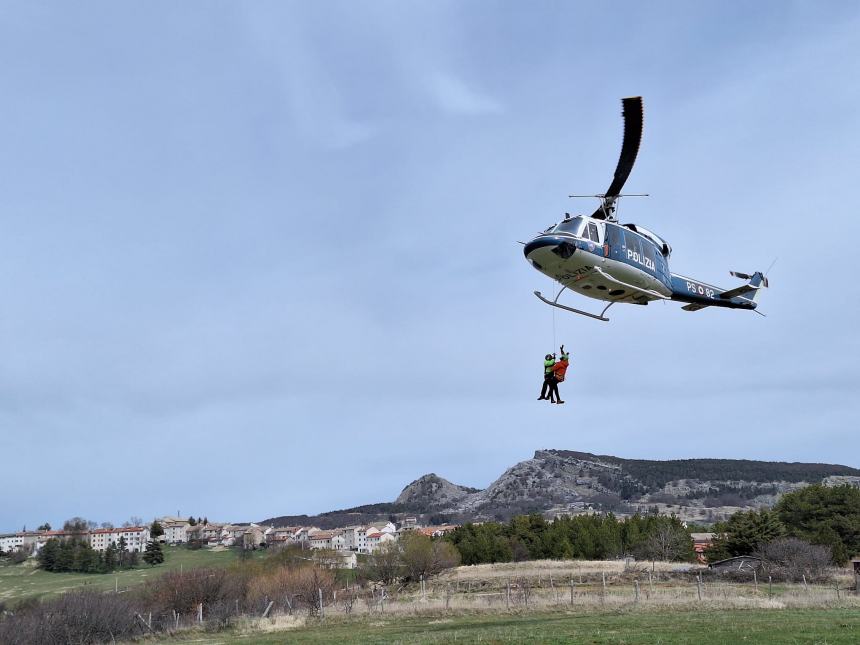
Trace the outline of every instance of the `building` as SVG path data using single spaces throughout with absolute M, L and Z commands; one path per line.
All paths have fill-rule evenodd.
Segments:
M 267 546 L 266 531 L 271 527 L 265 527 L 253 523 L 246 527 L 242 535 L 241 545 L 245 549 L 254 549 Z
M 73 537 L 87 539 L 88 533 L 68 533 L 64 531 L 23 531 L 14 533 L 0 534 L 0 549 L 4 552 L 22 551 L 27 553 L 34 554 L 38 552 L 47 540 L 54 538 L 59 539 L 65 539 Z
M 376 531 L 378 532 L 371 533 L 367 535 L 367 553 L 372 554 L 380 547 L 389 542 L 393 542 L 397 540 L 396 534 L 392 532 L 388 532 Z
M 298 542 L 297 536 L 303 527 L 298 526 L 290 526 L 286 527 L 274 527 L 266 531 L 266 542 L 270 545 L 285 545 Z
M 332 531 L 319 531 L 310 536 L 309 541 L 310 549 L 319 549 L 344 550 L 345 541 L 341 532 L 337 530 Z
M 9 553 L 23 549 L 24 537 L 23 533 L 8 533 L 6 534 L 0 534 L 0 552 Z
M 222 530 L 225 525 L 221 523 L 207 523 L 209 524 L 199 525 L 190 528 L 198 530 L 193 532 L 197 537 L 188 539 L 198 539 L 208 546 L 215 546 L 221 543 L 221 538 Z M 191 535 L 192 531 L 187 529 L 187 535 Z
M 159 521 L 164 531 L 160 541 L 170 544 L 175 544 L 184 543 L 189 540 L 188 531 L 191 526 L 188 521 L 180 518 L 170 517 L 164 517 Z
M 706 551 L 712 544 L 716 534 L 712 532 L 706 532 L 702 533 L 696 532 L 690 534 L 693 542 L 693 546 L 699 562 L 705 564 L 707 560 L 705 553 Z
M 397 531 L 401 534 L 410 531 L 415 530 L 420 528 L 417 521 L 417 518 L 413 517 L 408 517 L 403 520 L 400 527 Z
M 425 535 L 432 538 L 444 536 L 459 527 L 457 525 L 445 524 L 447 525 L 442 525 L 427 527 L 419 529 L 420 532 Z
M 348 526 L 341 530 L 344 541 L 344 550 L 355 552 L 359 550 L 358 537 L 358 533 L 363 527 L 356 525 Z
M 311 527 L 301 527 L 295 536 L 295 542 L 308 542 L 311 536 L 321 531 L 321 529 L 317 527 L 309 526 Z
M 88 536 L 90 545 L 94 550 L 101 551 L 105 550 L 111 545 L 118 546 L 120 542 L 124 537 L 126 550 L 130 552 L 144 552 L 147 543 L 150 539 L 150 532 L 149 527 L 119 527 L 121 528 L 97 529 L 88 532 Z

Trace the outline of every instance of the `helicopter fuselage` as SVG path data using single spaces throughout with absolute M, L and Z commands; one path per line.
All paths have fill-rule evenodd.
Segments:
M 524 254 L 532 266 L 576 293 L 603 301 L 645 305 L 654 300 L 674 300 L 697 305 L 752 309 L 756 306 L 753 300 L 742 297 L 724 297 L 724 290 L 691 278 L 670 273 L 668 264 L 671 248 L 664 240 L 647 230 L 632 224 L 621 224 L 585 216 L 577 216 L 550 227 L 525 245 Z

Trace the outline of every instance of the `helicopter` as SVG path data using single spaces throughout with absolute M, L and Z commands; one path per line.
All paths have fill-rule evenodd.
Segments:
M 589 215 L 572 216 L 566 213 L 564 220 L 549 227 L 524 245 L 524 255 L 534 268 L 559 282 L 563 286 L 553 300 L 544 297 L 540 291 L 533 292 L 542 301 L 551 306 L 606 322 L 606 312 L 613 304 L 620 303 L 643 305 L 659 300 L 685 302 L 684 311 L 696 311 L 708 307 L 723 307 L 756 311 L 759 289 L 768 286 L 767 276 L 761 272 L 747 274 L 731 270 L 730 275 L 746 281 L 743 285 L 726 290 L 693 278 L 669 272 L 669 264 L 672 248 L 665 240 L 645 227 L 630 223 L 621 224 L 616 217 L 618 198 L 626 196 L 621 191 L 634 165 L 640 145 L 643 128 L 643 97 L 622 98 L 624 129 L 622 148 L 612 182 L 605 193 L 591 196 L 600 199 L 599 207 Z M 608 303 L 599 315 L 558 303 L 558 299 L 566 289 Z M 582 194 L 569 197 L 587 197 Z

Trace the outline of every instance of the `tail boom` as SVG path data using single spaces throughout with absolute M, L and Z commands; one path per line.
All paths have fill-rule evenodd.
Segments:
M 671 274 L 672 300 L 688 303 L 683 309 L 687 311 L 694 311 L 711 306 L 752 310 L 756 310 L 757 304 L 756 300 L 760 289 L 768 286 L 767 278 L 759 271 L 751 275 L 734 271 L 730 273 L 735 277 L 748 280 L 746 284 L 729 290 L 725 290 L 682 275 Z

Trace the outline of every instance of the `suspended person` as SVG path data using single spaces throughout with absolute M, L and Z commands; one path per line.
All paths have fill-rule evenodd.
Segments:
M 545 356 L 544 367 L 544 379 L 541 393 L 537 400 L 546 400 L 550 398 L 547 395 L 551 392 L 551 381 L 553 373 L 553 367 L 555 363 L 555 354 L 548 354 Z
M 565 401 L 561 400 L 558 388 L 558 383 L 563 382 L 565 378 L 566 371 L 569 365 L 569 354 L 565 353 L 563 345 L 560 345 L 560 353 L 561 357 L 559 361 L 554 363 L 552 367 L 552 375 L 550 379 L 550 398 L 551 402 L 564 405 Z

